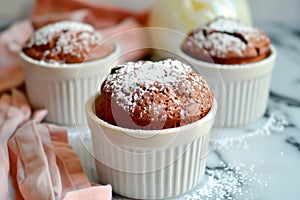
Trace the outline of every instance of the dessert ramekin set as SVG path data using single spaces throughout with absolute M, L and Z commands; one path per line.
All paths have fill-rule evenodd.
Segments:
M 126 197 L 138 199 L 164 199 L 179 196 L 195 188 L 200 182 L 204 174 L 212 127 L 235 127 L 249 124 L 262 116 L 266 109 L 272 72 L 277 52 L 264 33 L 251 27 L 242 25 L 230 19 L 220 18 L 198 29 L 196 29 L 188 35 L 177 53 L 193 67 L 178 61 L 167 60 L 146 65 L 148 61 L 142 61 L 135 69 L 137 62 L 119 63 L 120 48 L 117 44 L 100 46 L 102 40 L 90 25 L 74 22 L 62 22 L 42 28 L 28 41 L 20 54 L 20 59 L 24 69 L 27 95 L 33 108 L 46 108 L 48 112 L 46 121 L 67 125 L 89 125 L 96 167 L 101 184 L 111 184 L 115 192 Z M 158 128 L 149 126 L 160 121 L 172 124 Z M 99 47 L 102 51 L 92 51 Z M 216 71 L 221 75 L 215 78 Z M 123 122 L 118 124 L 118 118 Z M 193 73 L 192 68 L 198 69 Z M 209 55 L 210 61 L 205 59 Z M 129 72 L 134 73 L 126 77 Z M 108 81 L 114 79 L 116 83 Z
M 179 51 L 183 58 L 187 61 L 202 74 L 203 74 L 214 89 L 214 95 L 218 98 L 218 113 L 216 116 L 215 125 L 219 127 L 237 127 L 251 123 L 263 116 L 266 110 L 269 94 L 271 78 L 276 56 L 276 50 L 265 33 L 248 25 L 244 25 L 236 20 L 220 17 L 203 26 L 192 31 L 182 44 Z
M 137 130 L 124 128 L 112 125 L 102 120 L 96 116 L 94 109 L 95 97 L 91 97 L 86 104 L 86 108 L 88 123 L 91 130 L 94 154 L 99 178 L 103 184 L 112 184 L 114 191 L 119 194 L 130 198 L 141 199 L 164 199 L 177 196 L 187 192 L 196 187 L 200 182 L 204 174 L 206 163 L 206 156 L 208 152 L 210 130 L 214 122 L 214 117 L 217 107 L 216 100 L 209 112 L 205 117 L 198 121 L 181 127 L 161 130 Z
M 45 119 L 47 121 L 63 125 L 82 125 L 86 124 L 84 105 L 89 96 L 90 96 L 100 89 L 96 87 L 101 80 L 110 72 L 110 69 L 118 63 L 121 48 L 117 45 L 112 45 L 111 49 L 105 56 L 105 52 L 97 52 L 103 50 L 101 40 L 101 36 L 95 37 L 92 33 L 96 33 L 93 27 L 87 24 L 77 22 L 63 21 L 55 24 L 51 24 L 40 29 L 33 35 L 27 44 L 24 49 L 27 48 L 31 56 L 36 56 L 41 58 L 38 60 L 31 57 L 22 51 L 20 54 L 20 59 L 24 70 L 26 87 L 27 94 L 32 107 L 35 109 L 45 108 L 49 111 Z M 57 40 L 61 39 L 62 46 L 58 45 L 51 46 L 54 41 L 47 41 L 52 37 Z M 77 54 L 72 55 L 72 51 L 85 51 L 86 56 L 81 58 Z M 72 40 L 72 34 L 79 38 L 77 41 Z M 79 62 L 78 61 L 72 62 L 74 58 L 83 60 Z M 91 43 L 85 44 L 83 41 L 86 40 Z M 71 34 L 64 33 L 67 29 Z M 90 48 L 85 46 L 93 44 Z M 58 33 L 61 38 L 56 38 Z M 64 55 L 69 63 L 65 61 Z M 51 47 L 53 49 L 50 54 Z M 35 53 L 31 53 L 34 49 Z M 58 44 L 60 41 L 56 41 Z M 87 59 L 94 58 L 91 60 Z

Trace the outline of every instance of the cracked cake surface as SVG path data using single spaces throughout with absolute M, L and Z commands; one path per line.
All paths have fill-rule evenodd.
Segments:
M 262 31 L 249 25 L 245 25 L 234 19 L 220 17 L 194 30 L 192 30 L 182 44 L 181 49 L 187 54 L 199 60 L 208 61 L 212 61 L 219 64 L 239 64 L 255 62 L 263 59 L 270 54 L 270 38 Z
M 206 82 L 204 77 L 193 72 L 189 66 L 179 61 L 167 60 L 156 62 L 147 61 L 131 62 L 115 67 L 104 81 L 101 88 L 101 93 L 95 101 L 95 111 L 97 116 L 108 123 L 122 127 L 134 129 L 147 129 L 155 130 L 179 127 L 196 121 L 204 117 L 209 111 L 212 105 L 213 99 L 213 95 L 211 90 Z

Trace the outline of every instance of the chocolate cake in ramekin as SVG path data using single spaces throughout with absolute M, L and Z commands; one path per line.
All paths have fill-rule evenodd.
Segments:
M 91 25 L 83 23 L 71 21 L 63 21 L 47 25 L 37 30 L 28 40 L 23 47 L 20 56 L 25 75 L 25 80 L 26 88 L 30 102 L 34 109 L 45 108 L 49 111 L 45 121 L 53 122 L 59 124 L 72 125 L 76 124 L 81 125 L 85 123 L 84 104 L 87 98 L 95 92 L 98 88 L 93 87 L 99 80 L 99 78 L 108 74 L 110 70 L 110 66 L 114 66 L 118 62 L 119 48 L 116 44 L 102 44 L 103 38 Z
M 181 52 L 182 56 L 203 74 L 212 85 L 216 97 L 224 98 L 224 104 L 219 104 L 218 112 L 224 112 L 216 115 L 216 125 L 230 127 L 245 125 L 258 119 L 265 113 L 268 99 L 272 70 L 274 66 L 276 55 L 275 48 L 271 45 L 270 40 L 266 33 L 249 25 L 245 25 L 234 19 L 220 17 L 208 23 L 191 31 L 181 45 Z M 226 94 L 221 94 L 221 88 L 224 88 Z M 216 77 L 217 72 L 220 74 L 221 78 Z
M 144 61 L 126 63 L 113 68 L 111 72 L 106 78 L 102 85 L 100 93 L 89 99 L 86 104 L 86 111 L 88 123 L 91 130 L 94 153 L 99 179 L 104 184 L 111 184 L 114 192 L 130 198 L 143 199 L 164 199 L 174 197 L 184 193 L 198 185 L 202 178 L 205 169 L 211 128 L 214 122 L 214 118 L 217 107 L 216 102 L 210 89 L 203 76 L 193 72 L 190 66 L 175 60 L 166 60 L 158 62 Z

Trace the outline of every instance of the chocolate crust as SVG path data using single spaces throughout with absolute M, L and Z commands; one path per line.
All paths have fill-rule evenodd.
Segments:
M 192 31 L 184 41 L 181 46 L 182 51 L 196 59 L 208 62 L 213 62 L 219 64 L 242 64 L 256 62 L 262 60 L 270 55 L 270 39 L 265 33 L 260 30 L 243 24 L 236 20 L 222 17 L 220 17 L 203 26 Z
M 167 60 L 154 63 L 149 61 L 133 63 L 128 63 L 116 67 L 106 79 L 102 85 L 101 90 L 101 95 L 95 100 L 95 111 L 97 116 L 101 119 L 113 125 L 133 129 L 137 129 L 156 130 L 179 127 L 196 121 L 204 117 L 209 111 L 212 105 L 213 97 L 212 92 L 203 77 L 194 73 L 190 67 L 178 61 Z
M 64 63 L 69 64 L 80 63 L 100 59 L 105 57 L 112 53 L 115 49 L 115 45 L 99 45 L 103 37 L 90 25 L 78 22 L 66 21 L 56 23 L 47 25 L 36 31 L 29 39 L 25 44 L 22 50 L 26 55 L 36 60 L 41 61 L 53 63 Z

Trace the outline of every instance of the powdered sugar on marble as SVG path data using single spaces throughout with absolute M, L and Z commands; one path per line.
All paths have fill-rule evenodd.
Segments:
M 276 109 L 271 109 L 269 112 L 270 117 L 268 119 L 262 127 L 254 131 L 243 134 L 239 136 L 231 137 L 227 137 L 219 140 L 216 146 L 217 149 L 228 149 L 230 148 L 247 149 L 249 145 L 248 144 L 247 140 L 259 135 L 266 135 L 268 136 L 273 134 L 274 133 L 278 133 L 283 131 L 286 124 L 287 126 L 288 122 L 285 116 L 280 110 Z
M 220 169 L 206 169 L 207 180 L 202 183 L 197 189 L 191 192 L 191 194 L 187 194 L 182 197 L 177 198 L 183 200 L 206 200 L 215 199 L 219 200 L 224 199 L 258 199 L 258 196 L 255 195 L 250 186 L 260 186 L 260 188 L 267 187 L 271 178 L 266 176 L 261 173 L 255 173 L 256 165 L 262 163 L 253 163 L 250 167 L 240 162 L 235 162 L 227 165 L 221 162 Z

